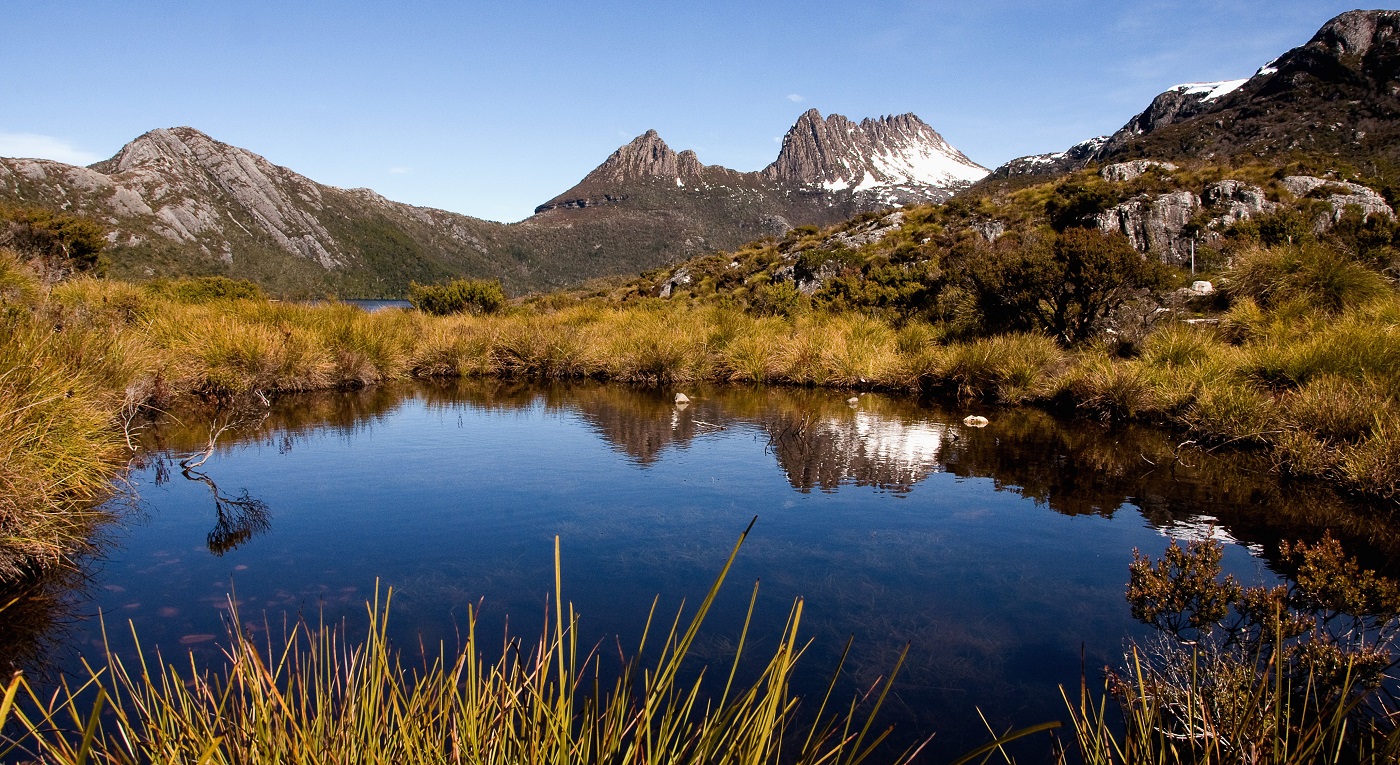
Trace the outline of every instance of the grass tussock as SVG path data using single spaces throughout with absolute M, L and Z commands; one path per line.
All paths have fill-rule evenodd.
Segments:
M 495 647 L 477 631 L 475 612 L 469 615 L 465 644 L 460 651 L 407 660 L 386 636 L 392 595 L 369 603 L 367 633 L 355 642 L 335 627 L 297 625 L 285 642 L 260 646 L 233 628 L 223 671 L 200 671 L 145 654 L 127 663 L 109 653 L 86 681 L 44 699 L 19 676 L 10 682 L 0 710 L 0 722 L 18 733 L 0 757 L 59 763 L 189 762 L 194 763 L 446 763 L 704 763 L 725 762 L 859 765 L 890 733 L 872 725 L 894 677 L 879 684 L 863 699 L 820 698 L 803 702 L 804 724 L 797 723 L 798 701 L 789 686 L 806 646 L 799 636 L 804 604 L 797 600 L 776 646 L 747 682 L 739 667 L 748 661 L 747 619 L 730 666 L 695 676 L 684 664 L 738 549 L 738 544 L 695 613 L 661 621 L 653 611 L 634 654 L 615 672 L 601 649 L 579 644 L 577 614 L 559 600 L 558 540 L 554 597 L 548 625 L 532 644 L 508 637 Z M 882 762 L 908 762 L 916 750 Z

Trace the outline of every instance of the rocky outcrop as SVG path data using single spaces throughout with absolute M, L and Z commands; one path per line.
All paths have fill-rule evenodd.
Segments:
M 1389 218 L 1394 218 L 1394 212 L 1384 197 L 1368 187 L 1349 182 L 1326 179 L 1309 176 L 1290 176 L 1282 179 L 1282 185 L 1291 193 L 1298 197 L 1320 196 L 1329 202 L 1333 210 L 1331 221 L 1340 220 L 1348 207 L 1360 208 L 1363 216 L 1379 215 Z
M 1154 197 L 1143 195 L 1117 205 L 1095 216 L 1093 222 L 1101 231 L 1123 233 L 1138 251 L 1161 258 L 1164 262 L 1183 264 L 1189 261 L 1193 237 L 1186 235 L 1187 227 L 1202 209 L 1212 216 L 1203 231 L 1195 233 L 1199 243 L 1214 243 L 1230 225 L 1278 210 L 1280 205 L 1267 199 L 1265 191 L 1260 187 L 1237 180 L 1227 179 L 1206 185 L 1200 198 L 1189 191 L 1179 191 Z M 1341 218 L 1348 208 L 1358 208 L 1366 215 L 1380 215 L 1394 218 L 1394 213 L 1383 197 L 1371 189 L 1358 184 L 1307 176 L 1289 176 L 1281 182 L 1287 191 L 1297 197 L 1317 196 L 1331 203 L 1332 214 L 1322 216 L 1315 224 L 1319 231 L 1325 229 Z
M 675 270 L 668 279 L 661 283 L 658 293 L 659 297 L 666 298 L 670 298 L 677 288 L 688 286 L 694 281 L 687 267 L 682 267 Z
M 1149 170 L 1173 171 L 1179 169 L 1174 163 L 1151 160 L 1136 160 L 1128 162 L 1106 165 L 1100 171 L 1100 176 L 1105 180 L 1111 182 L 1128 182 L 1141 176 Z
M 1200 200 L 1192 192 L 1180 191 L 1151 198 L 1144 196 L 1133 199 L 1106 210 L 1095 217 L 1096 226 L 1102 231 L 1123 233 L 1139 252 L 1155 256 L 1168 263 L 1181 264 L 1190 261 L 1190 243 L 1180 235 L 1200 207 Z
M 1259 215 L 1273 212 L 1278 207 L 1275 203 L 1268 201 L 1263 188 L 1235 180 L 1224 180 L 1208 184 L 1204 189 L 1203 202 L 1216 216 L 1211 223 L 1211 228 L 1222 229 L 1236 223 Z

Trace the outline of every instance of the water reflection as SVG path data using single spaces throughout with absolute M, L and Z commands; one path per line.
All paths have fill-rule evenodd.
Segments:
M 1115 660 L 1133 626 L 1122 594 L 1132 547 L 1164 547 L 1164 537 L 1212 534 L 1231 541 L 1232 572 L 1250 580 L 1271 575 L 1279 539 L 1317 539 L 1326 528 L 1372 564 L 1390 566 L 1400 549 L 1388 514 L 1346 501 L 1321 486 L 1280 483 L 1256 456 L 1184 452 L 1160 430 L 1063 421 L 1039 411 L 990 411 L 988 428 L 963 427 L 967 413 L 900 397 L 806 389 L 686 387 L 689 405 L 677 407 L 675 393 L 598 384 L 538 385 L 496 380 L 467 380 L 282 398 L 272 402 L 266 417 L 227 431 L 203 466 L 182 470 L 179 461 L 209 444 L 209 411 L 177 411 L 144 432 L 146 463 L 132 471 L 149 511 L 95 567 L 98 584 L 85 611 L 130 616 L 149 641 L 214 661 L 231 578 L 246 612 L 356 614 L 378 577 L 399 591 L 397 627 L 412 645 L 452 644 L 468 605 L 484 603 L 482 630 L 493 620 L 528 634 L 551 578 L 550 542 L 556 533 L 565 541 L 565 589 L 598 635 L 634 642 L 652 596 L 693 597 L 751 516 L 761 515 L 755 536 L 735 567 L 737 588 L 763 578 L 761 612 L 779 620 L 755 624 L 755 646 L 777 634 L 793 597 L 805 597 L 818 677 L 855 633 L 849 682 L 862 687 L 888 671 L 906 642 L 913 646 L 898 703 L 918 730 L 981 729 L 972 708 L 980 706 L 1002 724 L 1039 722 L 1057 713 L 1056 683 L 1077 683 L 1082 649 L 1090 666 Z M 723 658 L 743 617 L 747 600 L 718 607 L 714 630 L 700 641 L 702 657 Z M 42 620 L 0 649 L 7 656 L 37 656 Z M 72 640 L 90 648 L 93 630 L 84 626 Z
M 1272 554 L 1282 538 L 1316 540 L 1328 529 L 1373 567 L 1389 570 L 1400 557 L 1400 541 L 1386 509 L 1355 502 L 1316 482 L 1289 482 L 1271 474 L 1265 457 L 1247 453 L 1218 454 L 1181 447 L 1172 435 L 1155 428 L 1065 420 L 1035 409 L 995 411 L 990 428 L 969 428 L 960 423 L 965 413 L 903 397 L 863 394 L 854 408 L 842 392 L 816 389 L 700 387 L 691 390 L 689 405 L 675 406 L 673 391 L 590 383 L 539 385 L 530 382 L 468 379 L 450 383 L 376 387 L 357 391 L 284 397 L 274 402 L 266 419 L 219 443 L 219 451 L 256 440 L 286 453 L 312 433 L 331 433 L 347 438 L 375 427 L 411 397 L 421 397 L 428 406 L 451 412 L 461 406 L 493 412 L 521 412 L 536 406 L 554 414 L 578 416 L 612 447 L 641 467 L 656 465 L 669 450 L 686 450 L 694 441 L 736 429 L 761 431 L 776 465 L 795 490 L 833 492 L 846 484 L 908 495 L 931 474 L 943 472 L 966 478 L 991 478 L 997 490 L 1014 492 L 1063 515 L 1112 517 L 1129 505 L 1153 526 L 1174 537 L 1216 533 Z M 145 446 L 158 454 L 198 449 L 206 428 L 178 415 L 150 430 Z M 247 513 L 256 532 L 265 527 L 266 507 Z M 216 505 L 238 505 L 216 491 Z
M 216 518 L 214 526 L 207 536 L 207 547 L 211 553 L 220 556 L 236 548 L 257 534 L 267 531 L 270 527 L 270 510 L 267 504 L 261 500 L 251 497 L 245 488 L 237 496 L 224 493 L 208 474 L 186 467 L 181 471 L 185 479 L 206 484 L 214 500 Z

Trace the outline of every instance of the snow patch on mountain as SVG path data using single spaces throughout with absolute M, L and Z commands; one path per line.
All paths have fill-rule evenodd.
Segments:
M 1212 82 L 1187 83 L 1175 86 L 1174 90 L 1185 95 L 1199 96 L 1202 102 L 1207 102 L 1215 100 L 1237 90 L 1247 82 L 1249 78 Z

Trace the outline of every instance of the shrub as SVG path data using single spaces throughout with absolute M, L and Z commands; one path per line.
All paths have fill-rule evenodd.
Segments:
M 184 278 L 171 280 L 157 280 L 148 284 L 146 288 L 151 294 L 179 302 L 191 304 L 199 304 L 239 299 L 260 300 L 267 298 L 261 288 L 251 281 L 220 276 L 206 276 Z
M 41 269 L 61 277 L 77 271 L 101 271 L 105 265 L 102 257 L 107 244 L 104 228 L 94 220 L 67 213 L 32 207 L 15 207 L 0 205 L 0 247 L 12 248 L 27 260 L 40 263 Z
M 1106 235 L 1096 230 L 1072 228 L 1060 233 L 979 253 L 975 251 L 962 257 L 962 275 L 977 299 L 987 330 L 994 332 L 1042 329 L 1067 344 L 1081 343 L 1102 329 L 1106 318 L 1145 289 L 1160 289 L 1167 284 L 1168 272 L 1161 262 L 1143 258 L 1121 234 Z
M 444 285 L 422 285 L 415 283 L 410 284 L 409 299 L 414 308 L 425 313 L 436 315 L 445 315 L 459 313 L 496 313 L 506 305 L 506 297 L 499 281 L 464 279 L 454 281 Z
M 1293 571 L 1293 584 L 1271 588 L 1241 586 L 1230 576 L 1221 577 L 1221 545 L 1213 540 L 1170 545 L 1164 558 L 1156 563 L 1134 551 L 1128 595 L 1134 616 L 1159 630 L 1159 640 L 1133 644 L 1124 671 L 1111 673 L 1105 685 L 1118 700 L 1124 726 L 1106 724 L 1104 703 L 1094 704 L 1085 687 L 1078 706 L 1068 705 L 1083 761 L 1105 764 L 1148 762 L 1215 763 L 1394 762 L 1396 720 L 1386 713 L 1382 680 L 1393 659 L 1400 589 L 1396 582 L 1363 569 L 1327 536 L 1315 545 L 1281 543 L 1281 562 Z

